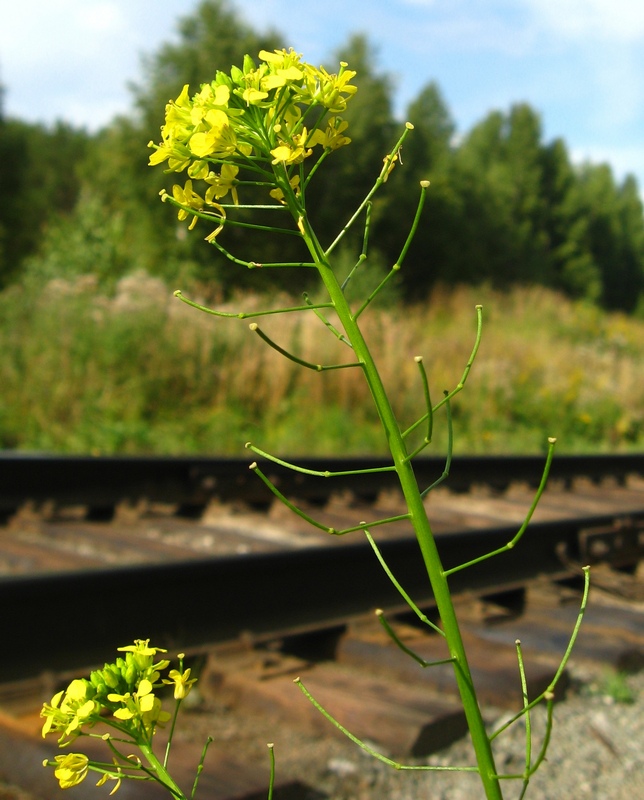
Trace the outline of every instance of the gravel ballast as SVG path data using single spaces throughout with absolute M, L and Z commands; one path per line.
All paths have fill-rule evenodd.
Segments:
M 578 670 L 572 667 L 573 687 L 566 700 L 555 706 L 554 725 L 547 758 L 531 781 L 525 797 L 529 800 L 636 800 L 644 796 L 644 672 L 626 677 L 623 684 L 632 696 L 633 702 L 616 702 L 604 673 Z M 236 758 L 268 765 L 266 742 L 274 741 L 278 776 L 291 776 L 334 800 L 485 800 L 477 774 L 396 770 L 376 760 L 342 736 L 318 738 L 283 729 L 266 719 L 237 720 L 233 712 L 212 708 L 191 715 L 184 735 L 191 739 L 210 733 L 216 737 L 213 747 L 220 746 L 235 753 Z M 524 727 L 519 723 L 494 741 L 498 768 L 504 772 L 522 772 L 525 756 Z M 445 750 L 425 759 L 406 763 L 441 765 L 474 764 L 468 740 L 461 740 Z M 532 715 L 534 758 L 540 749 L 545 725 L 545 706 L 535 710 Z M 503 781 L 504 797 L 510 800 L 520 797 L 521 781 Z M 507 718 L 507 712 L 486 708 L 485 715 L 494 730 Z M 312 791 L 309 800 L 315 800 L 321 796 Z

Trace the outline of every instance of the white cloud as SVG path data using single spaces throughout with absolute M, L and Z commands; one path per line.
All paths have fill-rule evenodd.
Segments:
M 117 3 L 113 2 L 84 2 L 80 0 L 59 0 L 55 4 L 26 0 L 12 4 L 8 14 L 3 10 L 0 31 L 0 56 L 17 71 L 46 65 L 51 71 L 59 60 L 66 63 L 81 56 L 85 59 L 90 55 L 97 59 L 109 57 L 110 50 L 119 37 L 127 38 L 127 23 Z
M 644 38 L 644 3 L 640 0 L 523 0 L 524 5 L 532 10 L 537 20 L 554 33 L 568 39 L 579 40 L 589 38 L 606 40 L 610 39 L 625 42 L 633 42 Z
M 89 31 L 113 33 L 125 29 L 125 21 L 119 7 L 114 2 L 98 2 L 87 5 L 83 5 L 79 11 L 78 16 L 78 20 L 79 28 Z

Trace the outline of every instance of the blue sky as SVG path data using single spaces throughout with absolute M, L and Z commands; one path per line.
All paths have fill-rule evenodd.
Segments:
M 292 46 L 312 62 L 322 62 L 354 32 L 364 32 L 377 48 L 380 68 L 395 76 L 399 114 L 427 81 L 437 80 L 461 134 L 492 109 L 507 110 L 513 102 L 526 101 L 541 113 L 545 140 L 563 136 L 575 160 L 608 161 L 619 178 L 632 171 L 644 189 L 644 2 L 640 0 L 374 0 L 367 2 L 332 0 L 314 4 L 284 0 L 233 0 L 233 4 L 258 31 L 271 26 L 284 33 L 284 46 Z M 94 130 L 131 106 L 127 83 L 140 78 L 140 58 L 174 36 L 177 18 L 192 13 L 198 0 L 20 0 L 4 6 L 0 16 L 0 79 L 6 88 L 5 113 L 25 120 L 51 122 L 59 118 Z

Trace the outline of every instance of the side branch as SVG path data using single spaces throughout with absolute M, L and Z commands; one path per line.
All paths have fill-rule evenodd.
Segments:
M 380 609 L 376 609 L 376 613 L 382 626 L 388 635 L 400 650 L 409 656 L 423 668 L 441 665 L 447 663 L 454 663 L 455 659 L 451 657 L 430 662 L 420 656 L 412 650 L 400 639 L 384 616 L 384 612 Z M 445 636 L 444 632 L 435 625 L 435 630 Z
M 391 471 L 395 471 L 395 465 L 357 470 L 338 471 L 334 472 L 330 471 L 320 471 L 308 469 L 285 461 L 254 446 L 251 442 L 246 442 L 245 447 L 258 455 L 294 471 L 313 476 L 326 478 L 353 475 L 376 473 Z
M 394 277 L 401 268 L 399 264 L 394 264 L 390 270 L 377 286 L 368 296 L 356 312 L 353 319 L 357 319 L 368 306 L 382 290 L 390 280 L 390 279 Z
M 447 401 L 446 406 L 447 422 L 448 438 L 447 455 L 444 470 L 437 480 L 421 492 L 421 498 L 423 498 L 444 481 L 446 480 L 449 475 L 451 465 L 453 450 L 453 424 L 451 412 L 451 405 Z
M 333 303 L 328 303 L 323 306 L 319 305 L 314 305 L 309 299 L 308 294 L 304 291 L 303 296 L 305 301 L 310 309 L 312 309 L 318 318 L 337 339 L 348 346 L 353 349 L 351 343 L 344 334 L 335 327 L 323 314 L 319 313 L 317 309 L 324 307 L 335 307 Z
M 163 201 L 167 202 L 199 219 L 204 219 L 211 223 L 216 223 L 220 226 L 229 226 L 247 228 L 255 230 L 260 230 L 300 237 L 300 233 L 298 230 L 243 222 L 227 218 L 223 212 L 218 214 L 196 209 L 191 206 L 181 203 L 164 191 L 161 196 Z
M 552 728 L 552 715 L 555 696 L 554 691 L 558 682 L 566 667 L 579 633 L 587 605 L 590 585 L 590 567 L 586 565 L 583 569 L 584 575 L 584 589 L 577 619 L 566 649 L 556 673 L 549 685 L 541 694 L 529 703 L 524 703 L 524 707 L 516 714 L 490 735 L 490 742 L 525 715 L 529 714 L 530 710 L 544 700 L 547 704 L 547 717 L 546 730 L 541 749 L 535 762 L 526 768 L 525 772 L 521 774 L 501 774 L 496 777 L 500 779 L 524 779 L 524 794 L 529 779 L 537 770 L 545 758 L 550 739 Z
M 432 771 L 458 771 L 479 773 L 479 767 L 440 766 L 426 765 L 406 765 L 395 761 L 383 755 L 358 738 L 342 725 L 327 711 L 321 705 L 311 694 L 298 677 L 293 681 L 299 687 L 305 696 L 313 705 L 335 728 L 341 732 L 364 751 L 383 763 L 397 770 Z
M 404 142 L 409 132 L 413 129 L 413 125 L 407 123 L 401 136 L 389 154 L 385 157 L 382 171 L 371 189 L 354 213 L 328 248 L 324 251 L 324 255 L 328 257 L 355 222 L 362 212 L 368 205 L 374 195 L 378 190 L 382 184 L 386 182 L 390 173 L 394 166 Z
M 372 204 L 370 200 L 366 205 L 365 222 L 363 237 L 362 250 L 357 261 L 344 280 L 341 285 L 341 290 L 344 292 L 359 267 L 366 261 L 367 257 L 369 237 L 371 221 Z
M 259 337 L 271 347 L 288 359 L 302 366 L 318 372 L 355 367 L 362 367 L 361 363 L 357 362 L 329 365 L 314 364 L 304 360 L 287 351 L 278 345 L 263 332 L 256 323 L 252 323 L 248 328 L 258 334 Z
M 333 307 L 333 303 L 324 303 L 316 306 L 308 305 L 253 312 L 224 312 L 209 308 L 199 304 L 185 297 L 181 290 L 176 290 L 173 295 L 186 304 L 201 311 L 218 317 L 242 319 L 247 319 L 256 317 L 303 311 L 313 310 L 317 308 L 328 308 Z
M 433 409 L 432 405 L 428 379 L 424 365 L 422 356 L 416 356 L 414 360 L 418 366 L 420 374 L 427 411 L 427 416 L 428 426 L 425 438 L 426 443 L 431 443 L 433 434 Z
M 521 538 L 528 526 L 545 488 L 554 452 L 554 447 L 556 442 L 556 438 L 548 438 L 548 452 L 542 475 L 541 481 L 529 510 L 524 521 L 519 530 L 512 540 L 505 545 L 491 552 L 456 567 L 443 571 L 444 576 L 448 577 L 453 574 L 464 569 L 475 565 L 495 556 L 513 549 Z
M 449 392 L 446 392 L 444 398 L 433 407 L 432 412 L 436 412 L 441 406 L 447 403 L 464 388 L 466 382 L 477 354 L 480 345 L 482 333 L 482 305 L 476 305 L 477 317 L 477 330 L 474 344 L 460 381 L 454 389 Z M 419 426 L 429 418 L 429 411 L 412 424 L 407 430 L 402 433 L 404 439 Z
M 316 265 L 312 262 L 306 262 L 302 261 L 294 262 L 273 262 L 263 263 L 252 261 L 247 261 L 236 257 L 218 242 L 216 238 L 208 238 L 209 243 L 215 247 L 228 259 L 234 263 L 249 269 L 268 268 L 285 268 L 289 267 L 304 268 L 315 268 Z
M 430 184 L 427 180 L 420 181 L 421 190 L 415 216 L 405 242 L 398 258 L 392 267 L 390 271 L 376 288 L 371 293 L 366 299 L 356 313 L 355 318 L 357 319 L 361 314 L 384 287 L 389 280 L 400 270 L 405 257 L 415 235 L 419 224 L 426 196 L 426 192 Z
M 332 535 L 341 536 L 359 530 L 363 530 L 366 526 L 375 527 L 411 518 L 409 513 L 381 519 L 369 522 L 362 521 L 357 525 L 347 528 L 339 530 L 319 522 L 297 507 L 281 493 L 268 477 L 260 470 L 256 462 L 253 462 L 248 468 L 253 470 L 275 496 L 288 508 L 298 516 L 311 524 L 315 527 Z
M 430 627 L 442 636 L 445 637 L 444 631 L 436 625 L 421 611 L 401 585 L 387 564 L 369 530 L 364 527 L 364 532 L 380 564 L 394 586 L 410 608 L 422 622 Z M 382 611 L 377 611 L 380 621 L 396 642 L 396 638 L 390 630 L 390 627 L 382 615 Z

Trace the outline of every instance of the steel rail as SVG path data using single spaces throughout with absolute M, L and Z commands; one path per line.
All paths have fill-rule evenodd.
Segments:
M 319 547 L 257 555 L 232 556 L 177 563 L 10 577 L 0 579 L 0 641 L 4 642 L 5 656 L 0 662 L 0 681 L 11 681 L 100 663 L 107 653 L 135 638 L 152 638 L 156 645 L 191 651 L 246 636 L 258 640 L 340 624 L 376 609 L 400 610 L 401 600 L 364 539 L 341 547 Z M 455 592 L 479 592 L 515 588 L 537 576 L 563 577 L 574 574 L 574 565 L 581 558 L 580 543 L 588 530 L 606 531 L 616 524 L 614 515 L 532 524 L 519 547 L 491 561 L 454 574 L 449 582 Z M 432 598 L 415 537 L 381 542 L 382 554 L 409 594 L 423 607 L 431 607 Z M 447 534 L 437 538 L 446 569 L 505 544 L 515 534 L 515 528 L 507 527 Z M 636 540 L 644 529 L 644 512 L 628 515 Z
M 186 506 L 202 506 L 214 497 L 226 500 L 242 499 L 250 503 L 269 503 L 272 497 L 264 484 L 247 469 L 252 458 L 110 456 L 106 457 L 15 454 L 0 452 L 0 515 L 7 516 L 29 500 L 38 503 L 53 501 L 60 505 L 84 505 L 98 509 L 111 507 L 122 501 L 135 501 L 141 498 Z M 538 484 L 543 466 L 543 456 L 462 456 L 453 458 L 448 484 L 451 491 L 468 492 L 473 484 L 484 484 L 501 491 L 516 480 L 533 486 Z M 314 501 L 324 501 L 332 492 L 347 488 L 365 500 L 374 499 L 380 490 L 397 486 L 395 473 L 389 472 L 326 479 L 290 471 L 267 461 L 267 475 L 277 483 L 283 493 Z M 569 483 L 578 476 L 597 481 L 610 476 L 621 482 L 630 474 L 644 475 L 644 453 L 617 455 L 565 455 L 554 458 L 550 474 L 551 480 Z M 292 459 L 307 469 L 332 472 L 370 469 L 382 465 L 382 460 L 376 457 L 358 458 L 314 458 Z M 445 464 L 441 457 L 417 458 L 413 465 L 420 484 L 429 485 L 442 474 Z

